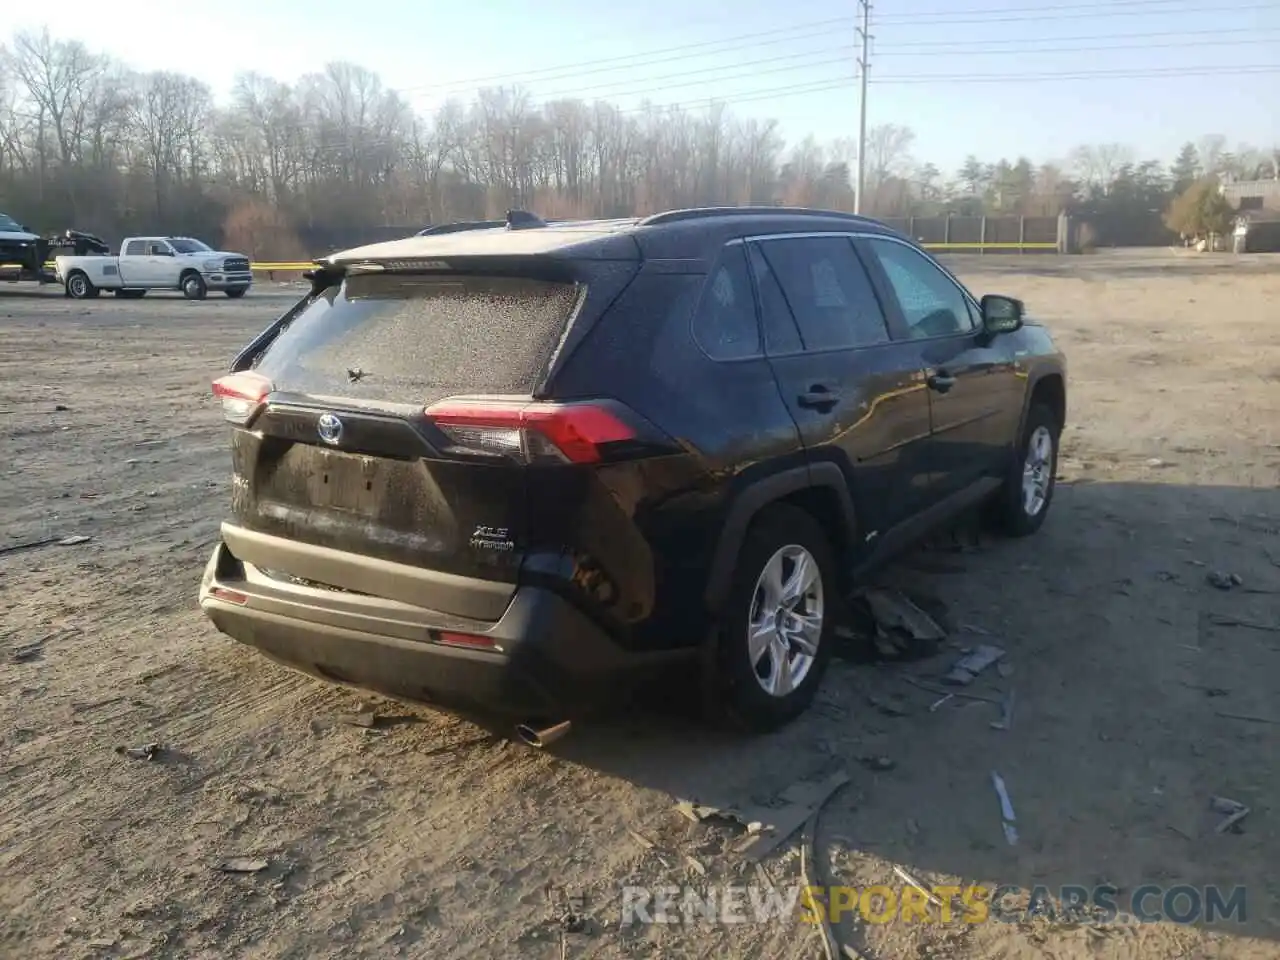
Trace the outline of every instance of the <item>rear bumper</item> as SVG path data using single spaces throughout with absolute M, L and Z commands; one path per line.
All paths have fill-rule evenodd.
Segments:
M 219 631 L 281 663 L 326 680 L 407 700 L 463 710 L 478 710 L 523 718 L 560 719 L 600 708 L 669 659 L 626 650 L 567 600 L 548 590 L 521 586 L 496 622 L 458 617 L 391 600 L 284 581 L 233 557 L 225 542 L 219 541 L 207 565 L 200 592 L 200 606 Z M 484 638 L 487 647 L 462 647 L 439 642 L 442 631 Z M 476 580 L 478 591 L 492 587 L 487 581 Z

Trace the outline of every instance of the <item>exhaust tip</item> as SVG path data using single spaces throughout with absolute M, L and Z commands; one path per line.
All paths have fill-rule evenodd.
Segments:
M 515 729 L 517 738 L 527 745 L 538 749 L 542 749 L 560 739 L 568 733 L 571 727 L 571 721 L 564 721 L 548 727 L 542 728 L 529 724 L 518 724 Z

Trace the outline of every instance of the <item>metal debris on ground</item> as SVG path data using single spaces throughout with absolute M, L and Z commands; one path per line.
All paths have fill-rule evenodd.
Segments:
M 83 544 L 91 541 L 93 538 L 87 535 L 71 535 L 58 540 L 58 545 L 63 546 L 71 546 Z
M 269 867 L 269 861 L 263 858 L 241 857 L 232 857 L 219 863 L 217 867 L 220 872 L 241 874 L 261 872 Z
M 782 806 L 768 808 L 753 806 L 741 807 L 708 805 L 685 800 L 677 801 L 675 810 L 696 824 L 713 819 L 728 819 L 747 829 L 735 850 L 751 861 L 761 860 L 791 836 L 817 808 L 850 779 L 844 771 L 838 771 L 822 781 L 801 781 L 792 784 L 778 796 Z
M 39 658 L 43 655 L 45 639 L 41 639 L 15 648 L 10 652 L 10 661 L 14 663 L 23 663 L 32 661 Z
M 954 693 L 948 693 L 943 696 L 931 704 L 929 708 L 929 712 L 935 712 L 943 705 L 954 698 Z
M 971 701 L 982 702 L 1000 705 L 1002 700 L 996 697 L 961 691 L 949 691 L 938 688 L 905 675 L 900 678 L 905 682 L 922 690 L 944 698 L 956 697 Z
M 1015 695 L 1015 691 L 1011 688 L 1007 694 L 1001 706 L 1001 714 L 1000 719 L 991 723 L 990 728 L 997 730 L 1009 730 L 1011 727 Z
M 1215 828 L 1215 832 L 1219 833 L 1232 832 L 1236 833 L 1241 832 L 1239 824 L 1251 811 L 1249 807 L 1237 801 L 1225 797 L 1215 796 L 1210 798 L 1210 808 L 1213 812 L 1224 816 L 1223 820 L 1219 822 Z
M 343 715 L 342 722 L 354 726 L 370 729 L 375 728 L 378 723 L 378 718 L 377 714 L 371 711 L 360 711 L 353 714 Z
M 1208 618 L 1210 623 L 1221 626 L 1234 627 L 1241 627 L 1269 632 L 1280 632 L 1280 624 L 1265 623 L 1224 615 L 1210 614 Z
M 36 548 L 52 544 L 58 542 L 59 538 L 53 537 L 48 537 L 35 540 L 0 546 L 0 555 Z
M 911 639 L 921 641 L 940 641 L 946 639 L 947 634 L 935 621 L 916 604 L 898 591 L 876 588 L 871 588 L 863 591 L 861 595 L 868 605 L 878 625 L 890 631 L 896 629 L 904 631 Z
M 1238 574 L 1215 570 L 1206 574 L 1206 581 L 1209 585 L 1221 590 L 1227 591 L 1239 586 L 1243 583 L 1242 578 Z
M 1015 825 L 1016 817 L 1005 783 L 999 773 L 993 770 L 991 774 L 992 783 L 1000 801 L 1002 820 L 1002 826 L 1008 845 L 1017 845 L 1018 836 Z
M 137 760 L 152 761 L 163 752 L 164 746 L 158 742 L 151 742 L 135 747 L 128 748 L 121 746 L 115 748 L 116 753 Z
M 892 770 L 896 767 L 896 762 L 889 757 L 877 755 L 860 757 L 858 762 L 868 769 L 877 772 L 886 772 Z
M 963 686 L 969 684 L 983 671 L 1004 657 L 1006 652 L 1003 648 L 990 644 L 982 644 L 972 649 L 953 665 L 951 670 L 941 679 L 946 683 Z
M 941 907 L 942 901 L 909 872 L 902 867 L 895 864 L 893 868 L 894 873 L 906 883 L 924 894 L 929 903 Z
M 1273 725 L 1280 725 L 1280 719 L 1253 715 L 1231 713 L 1220 711 L 1215 711 L 1215 715 L 1221 718 L 1237 720 L 1239 721 Z

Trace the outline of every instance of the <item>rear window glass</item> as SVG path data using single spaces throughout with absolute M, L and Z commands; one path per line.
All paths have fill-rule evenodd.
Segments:
M 454 394 L 529 393 L 538 384 L 580 298 L 576 285 L 506 277 L 438 277 L 371 275 L 351 277 L 327 290 L 305 307 L 268 349 L 256 369 L 273 380 L 278 390 L 416 403 Z

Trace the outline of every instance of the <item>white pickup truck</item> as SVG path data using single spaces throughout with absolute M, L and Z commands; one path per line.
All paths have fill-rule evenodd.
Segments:
M 185 237 L 132 237 L 123 240 L 120 256 L 56 256 L 55 263 L 57 280 L 64 285 L 67 296 L 78 299 L 97 297 L 102 290 L 113 291 L 118 297 L 137 298 L 151 290 L 179 290 L 190 300 L 204 299 L 209 291 L 221 291 L 233 299 L 242 297 L 253 284 L 249 258 L 241 254 L 215 251 L 199 240 Z

